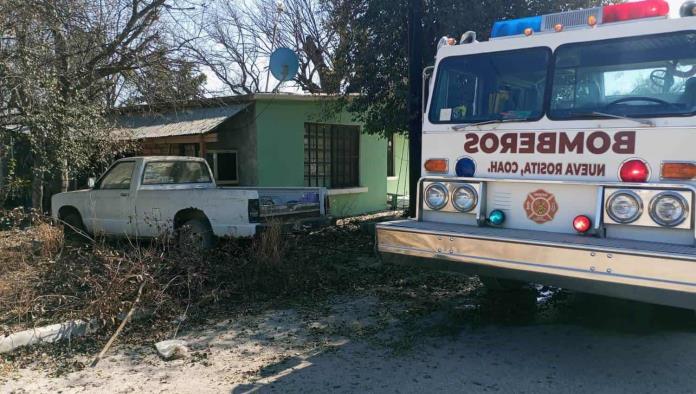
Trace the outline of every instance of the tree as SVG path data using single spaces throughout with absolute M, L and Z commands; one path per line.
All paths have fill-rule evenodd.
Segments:
M 42 208 L 44 186 L 53 176 L 62 179 L 62 189 L 66 190 L 68 177 L 90 167 L 112 159 L 114 155 L 128 147 L 110 131 L 106 114 L 110 106 L 119 100 L 113 97 L 114 88 L 125 74 L 162 65 L 166 59 L 161 47 L 162 27 L 160 19 L 164 11 L 171 12 L 174 8 L 173 0 L 57 0 L 53 1 L 33 0 L 4 0 L 0 5 L 0 33 L 4 45 L 0 51 L 0 137 L 10 136 L 27 143 L 31 157 L 32 197 L 33 207 Z
M 168 103 L 172 105 L 204 97 L 205 91 L 206 76 L 199 71 L 195 63 L 180 56 L 163 54 L 162 61 L 139 70 L 134 70 L 123 74 L 124 82 L 121 88 L 127 92 L 115 95 L 121 99 L 123 105 L 148 104 L 157 104 Z M 169 51 L 166 47 L 162 51 Z
M 407 48 L 407 10 L 408 0 L 323 0 L 332 17 L 329 26 L 338 36 L 334 55 L 334 74 L 346 76 L 343 106 L 354 114 L 364 125 L 364 130 L 369 133 L 403 132 L 407 129 L 408 113 L 406 106 L 408 90 L 407 71 L 408 67 Z M 438 39 L 443 36 L 459 37 L 465 30 L 477 31 L 480 39 L 486 39 L 494 21 L 504 19 L 543 14 L 574 8 L 581 8 L 588 5 L 587 0 L 495 0 L 483 2 L 463 2 L 459 0 L 424 0 L 423 32 L 425 44 L 423 54 L 423 64 L 433 64 Z M 357 93 L 349 98 L 346 94 Z
M 296 86 L 310 93 L 339 92 L 341 79 L 334 74 L 333 57 L 337 43 L 335 31 L 329 28 L 328 23 L 330 16 L 327 7 L 318 0 L 263 0 L 230 2 L 225 0 L 212 1 L 205 14 L 197 16 L 190 24 L 194 27 L 179 35 L 179 40 L 187 50 L 190 57 L 209 69 L 233 94 L 248 94 L 269 90 L 275 86 L 268 85 L 267 72 L 268 60 L 273 50 L 282 47 L 290 48 L 299 55 L 299 71 L 293 80 Z

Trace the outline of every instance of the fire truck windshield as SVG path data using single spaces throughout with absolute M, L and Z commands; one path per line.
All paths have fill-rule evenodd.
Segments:
M 679 32 L 675 33 L 561 45 L 556 49 L 552 93 L 548 116 L 552 119 L 568 119 L 588 117 L 597 112 L 615 115 L 637 117 L 654 117 L 691 114 L 696 108 L 696 32 Z
M 696 112 L 696 31 L 684 31 L 672 33 L 559 45 L 552 56 L 550 49 L 541 47 L 501 52 L 493 52 L 444 58 L 439 64 L 428 117 L 431 123 L 459 124 L 460 128 L 467 125 L 500 122 L 538 120 L 546 113 L 551 120 L 563 120 L 593 118 L 647 118 L 692 115 Z M 549 84 L 550 99 L 544 99 Z M 546 77 L 550 68 L 552 77 L 548 82 Z
M 429 117 L 432 123 L 475 123 L 499 120 L 529 120 L 541 118 L 543 111 L 544 95 L 551 56 L 550 49 L 541 47 L 519 50 L 469 55 L 445 58 L 440 62 Z

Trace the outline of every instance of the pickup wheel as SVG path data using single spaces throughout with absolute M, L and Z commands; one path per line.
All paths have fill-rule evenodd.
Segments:
M 59 216 L 61 220 L 64 224 L 64 231 L 67 237 L 76 238 L 86 232 L 84 226 L 81 216 L 78 211 L 69 210 Z
M 178 243 L 181 248 L 195 246 L 204 249 L 212 249 L 215 244 L 215 237 L 210 226 L 207 222 L 200 219 L 190 219 L 184 223 L 178 231 Z

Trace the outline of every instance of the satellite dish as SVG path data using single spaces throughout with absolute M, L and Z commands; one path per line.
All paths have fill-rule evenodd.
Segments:
M 270 70 L 275 79 L 279 81 L 280 83 L 291 80 L 297 74 L 299 67 L 299 62 L 297 54 L 289 48 L 278 48 L 271 54 L 270 61 Z

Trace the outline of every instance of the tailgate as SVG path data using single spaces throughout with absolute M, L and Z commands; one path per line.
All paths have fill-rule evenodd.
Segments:
M 292 220 L 298 218 L 316 218 L 326 216 L 327 211 L 326 204 L 327 193 L 325 188 L 313 187 L 241 187 L 247 190 L 254 190 L 258 192 L 259 198 L 260 217 L 263 222 L 273 218 L 281 220 Z

